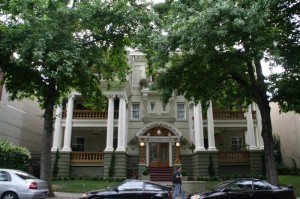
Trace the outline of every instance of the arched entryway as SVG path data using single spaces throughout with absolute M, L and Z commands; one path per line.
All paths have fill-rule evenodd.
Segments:
M 145 155 L 145 164 L 149 167 L 171 167 L 173 163 L 172 154 L 172 146 L 180 139 L 182 135 L 179 130 L 169 123 L 165 122 L 153 122 L 148 124 L 144 127 L 139 130 L 136 135 L 139 141 L 144 143 Z

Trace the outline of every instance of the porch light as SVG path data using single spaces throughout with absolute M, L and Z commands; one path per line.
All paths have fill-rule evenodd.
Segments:
M 144 164 L 145 163 L 144 152 L 144 147 L 145 143 L 143 141 L 141 142 L 140 143 L 140 158 L 139 163 Z
M 177 164 L 181 163 L 181 161 L 179 157 L 180 153 L 179 155 L 180 151 L 179 152 L 180 143 L 178 142 L 176 142 L 176 156 L 175 163 Z

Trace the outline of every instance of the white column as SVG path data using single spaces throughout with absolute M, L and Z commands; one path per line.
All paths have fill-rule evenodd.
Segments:
M 124 151 L 126 150 L 125 145 L 125 137 L 126 127 L 125 123 L 126 117 L 126 96 L 124 95 L 120 95 L 118 96 L 120 100 L 119 107 L 119 113 L 118 130 L 118 146 L 116 150 L 117 151 Z
M 254 134 L 253 119 L 251 105 L 249 105 L 248 110 L 246 114 L 247 124 L 247 134 L 249 147 L 250 151 L 252 149 L 256 149 Z
M 213 113 L 213 111 L 212 103 L 210 100 L 209 102 L 209 107 L 207 111 L 207 120 L 208 136 L 208 150 L 216 150 L 215 144 L 214 131 Z
M 194 121 L 195 139 L 195 151 L 201 151 L 205 150 L 204 145 L 203 127 L 202 109 L 201 103 L 200 102 L 195 106 L 194 104 Z
M 107 98 L 109 99 L 108 110 L 107 130 L 107 135 L 105 152 L 106 151 L 113 151 L 113 137 L 114 131 L 113 133 L 114 125 L 114 102 L 115 96 L 112 95 L 108 95 Z
M 259 147 L 260 149 L 264 149 L 264 144 L 263 139 L 261 134 L 262 132 L 262 120 L 260 111 L 258 106 L 256 104 L 256 110 L 257 126 L 258 133 L 259 143 Z
M 75 96 L 73 94 L 69 99 L 67 104 L 67 108 L 66 125 L 64 135 L 64 143 L 62 151 L 71 151 L 71 142 L 72 126 L 73 110 L 74 104 L 74 100 Z
M 57 106 L 56 111 L 55 118 L 56 116 L 54 127 L 54 129 L 53 142 L 51 150 L 52 152 L 56 152 L 58 148 L 59 149 L 60 149 L 60 145 L 61 139 L 60 141 L 61 135 L 60 137 L 61 131 L 61 122 L 62 114 L 62 110 L 61 106 Z

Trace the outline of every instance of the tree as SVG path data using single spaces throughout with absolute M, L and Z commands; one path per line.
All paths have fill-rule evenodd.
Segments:
M 166 2 L 154 5 L 151 15 L 152 23 L 144 27 L 136 41 L 143 44 L 139 47 L 147 55 L 150 72 L 159 68 L 164 68 L 156 81 L 156 87 L 162 94 L 164 101 L 168 100 L 173 93 L 182 94 L 188 99 L 197 102 L 206 102 L 213 99 L 220 105 L 228 107 L 236 107 L 243 104 L 245 108 L 253 101 L 258 105 L 262 118 L 262 135 L 265 148 L 265 160 L 267 179 L 274 183 L 278 183 L 278 178 L 273 150 L 272 133 L 272 128 L 269 103 L 276 100 L 275 95 L 270 95 L 272 82 L 264 76 L 261 61 L 265 59 L 283 65 L 287 68 L 291 67 L 299 69 L 299 65 L 291 60 L 295 59 L 287 53 L 290 46 L 295 53 L 299 47 L 299 4 L 294 1 L 272 0 L 218 0 L 214 1 L 166 0 Z
M 48 0 L 24 1 L 14 0 L 4 1 L 0 0 L 1 17 L 0 28 L 0 67 L 4 73 L 3 81 L 12 100 L 36 97 L 40 105 L 44 110 L 44 127 L 42 140 L 41 169 L 41 178 L 48 182 L 50 190 L 50 196 L 54 195 L 51 185 L 52 176 L 51 163 L 51 155 L 53 116 L 53 110 L 55 106 L 61 104 L 62 100 L 72 90 L 80 91 L 88 106 L 100 108 L 103 97 L 100 88 L 100 79 L 111 81 L 117 77 L 122 82 L 125 78 L 128 71 L 125 46 L 130 44 L 130 36 L 134 33 L 140 18 L 143 14 L 141 6 L 132 1 L 123 0 L 105 1 L 90 0 L 78 1 L 65 1 Z

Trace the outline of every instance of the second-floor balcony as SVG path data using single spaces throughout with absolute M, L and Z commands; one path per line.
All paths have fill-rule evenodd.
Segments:
M 108 111 L 104 111 L 90 110 L 74 110 L 73 113 L 73 119 L 107 119 L 108 117 Z M 114 119 L 118 119 L 119 115 L 119 112 L 115 110 L 114 113 Z M 62 113 L 62 118 L 64 118 L 65 120 L 67 113 L 65 109 Z
M 74 110 L 73 113 L 73 119 L 107 119 L 108 117 L 108 111 L 87 110 L 86 110 Z M 242 111 L 219 110 L 214 110 L 213 113 L 214 119 L 223 119 L 228 120 L 241 119 L 245 119 L 245 113 Z M 116 109 L 114 112 L 114 119 L 118 119 L 119 115 L 119 113 Z M 66 110 L 65 109 L 62 113 L 62 118 L 65 119 L 67 114 Z M 256 111 L 252 111 L 253 120 L 254 119 L 256 119 Z M 206 119 L 206 114 L 205 115 L 204 113 L 203 118 Z

